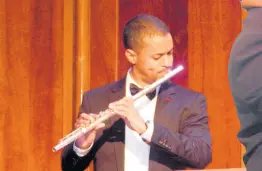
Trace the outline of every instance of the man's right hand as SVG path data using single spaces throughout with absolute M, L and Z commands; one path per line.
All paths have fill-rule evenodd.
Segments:
M 87 149 L 93 144 L 96 137 L 96 134 L 98 130 L 105 127 L 105 124 L 103 123 L 101 123 L 97 125 L 93 130 L 78 138 L 75 142 L 76 147 L 80 148 L 81 149 Z M 75 129 L 76 129 L 82 126 L 83 127 L 84 125 L 88 125 L 94 121 L 95 121 L 98 116 L 99 115 L 93 114 L 91 114 L 81 113 L 79 117 L 76 121 L 75 124 Z

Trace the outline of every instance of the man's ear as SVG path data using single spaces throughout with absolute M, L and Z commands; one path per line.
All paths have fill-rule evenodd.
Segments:
M 137 58 L 137 53 L 134 51 L 130 49 L 126 49 L 125 51 L 125 55 L 128 61 L 132 64 L 136 64 Z

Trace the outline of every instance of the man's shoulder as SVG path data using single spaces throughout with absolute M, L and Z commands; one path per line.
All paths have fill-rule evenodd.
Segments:
M 113 89 L 119 85 L 121 80 L 119 80 L 114 82 L 113 82 L 105 85 L 94 88 L 85 92 L 84 95 L 85 96 L 93 97 L 96 96 L 94 97 L 100 96 L 104 96 L 109 92 L 113 90 Z
M 178 98 L 182 98 L 184 99 L 186 98 L 188 100 L 192 100 L 194 101 L 200 98 L 200 99 L 204 99 L 205 100 L 206 98 L 204 94 L 200 92 L 193 90 L 192 89 L 183 87 L 179 85 L 176 85 L 176 93 L 178 97 Z
M 203 95 L 203 93 L 196 91 L 192 89 L 188 88 L 178 85 L 176 85 L 176 89 L 178 90 L 176 90 L 179 94 L 183 95 L 187 95 L 194 96 Z

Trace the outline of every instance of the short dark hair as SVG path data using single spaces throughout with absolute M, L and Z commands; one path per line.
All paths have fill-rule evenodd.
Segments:
M 123 32 L 123 39 L 124 47 L 127 49 L 138 50 L 138 45 L 141 45 L 141 43 L 144 37 L 150 36 L 154 36 L 159 35 L 163 36 L 171 32 L 163 21 L 156 17 L 148 14 L 140 14 L 130 20 L 125 26 Z

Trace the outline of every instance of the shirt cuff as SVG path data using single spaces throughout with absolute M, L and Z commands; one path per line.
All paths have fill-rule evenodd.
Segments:
M 82 157 L 88 154 L 92 148 L 93 146 L 93 142 L 91 145 L 88 149 L 81 149 L 77 147 L 76 146 L 74 141 L 73 148 L 74 152 L 80 157 Z
M 152 134 L 153 136 L 154 127 L 154 123 L 152 121 L 148 121 L 146 122 L 147 126 L 147 129 L 144 133 L 140 135 L 142 139 L 146 141 L 147 143 L 151 142 Z

